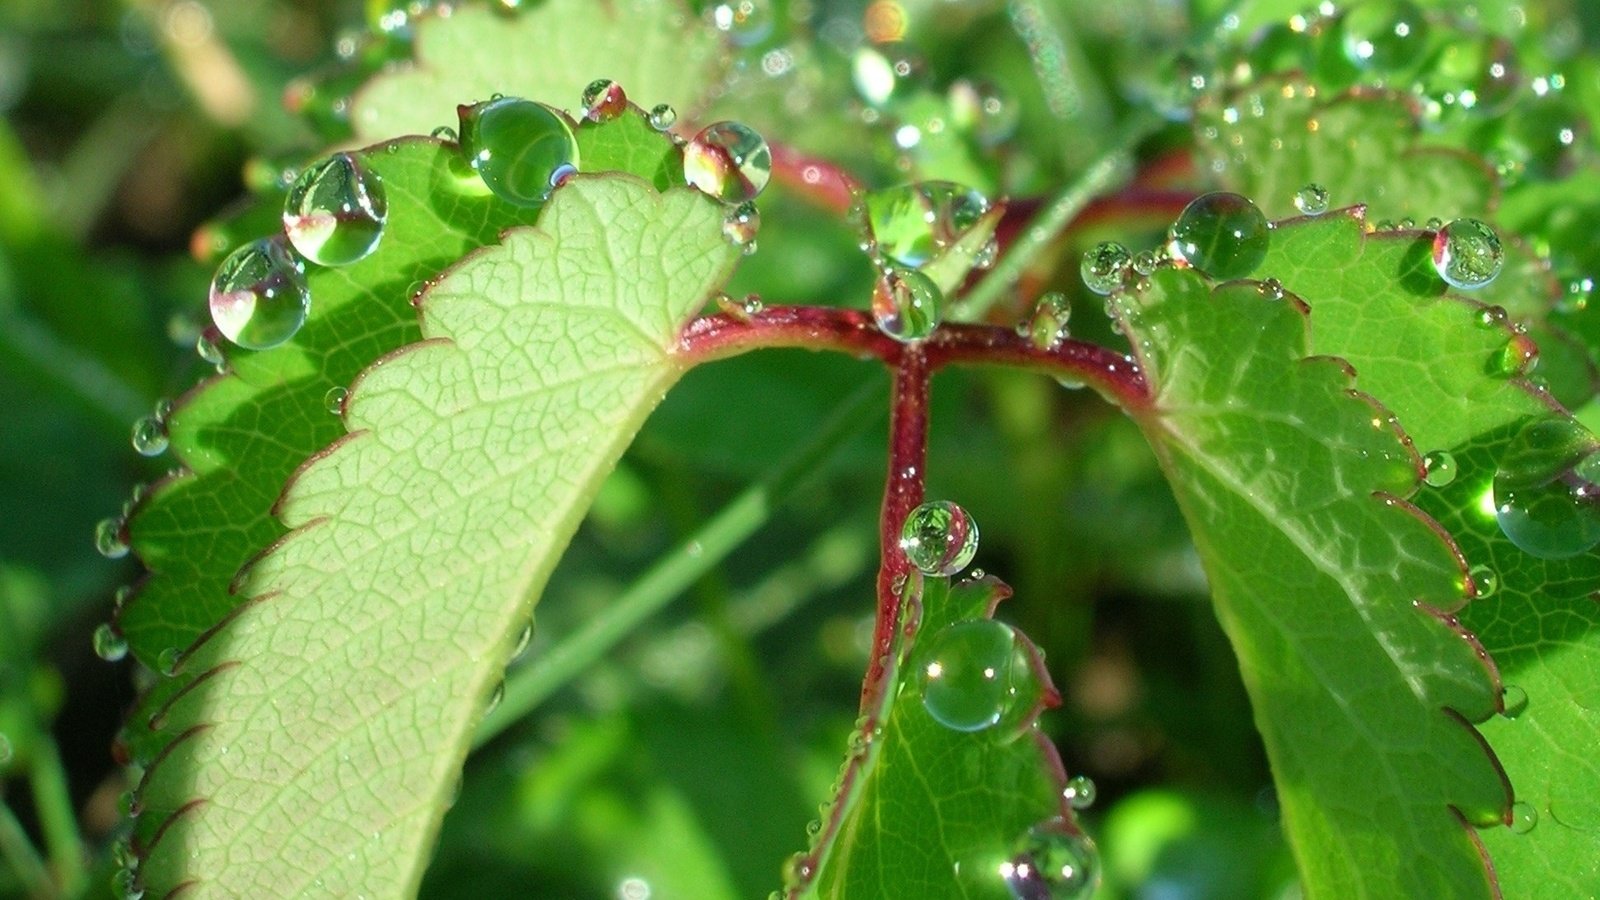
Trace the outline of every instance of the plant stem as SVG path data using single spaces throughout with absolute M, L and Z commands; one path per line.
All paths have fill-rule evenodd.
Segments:
M 846 399 L 810 440 L 777 465 L 763 480 L 744 491 L 679 547 L 662 558 L 600 615 L 550 649 L 547 653 L 507 676 L 502 702 L 485 717 L 473 741 L 479 747 L 506 729 L 595 662 L 644 621 L 685 590 L 767 522 L 773 510 L 787 500 L 821 464 L 868 421 L 868 413 L 878 401 L 880 386 L 869 382 Z
M 903 591 L 914 570 L 899 544 L 901 529 L 909 513 L 923 501 L 927 451 L 929 386 L 932 370 L 921 347 L 913 345 L 902 354 L 894 374 L 890 421 L 888 470 L 880 519 L 880 567 L 877 582 L 877 608 L 871 656 L 862 691 L 861 709 L 864 714 L 876 709 L 893 640 L 900 623 Z
M 1126 123 L 1120 135 L 1112 143 L 1109 150 L 1090 165 L 1079 178 L 1054 198 L 1025 229 L 1017 240 L 1003 255 L 996 267 L 964 297 L 957 307 L 962 318 L 971 321 L 979 320 L 1017 281 L 1030 264 L 1057 239 L 1067 226 L 1097 195 L 1105 191 L 1122 178 L 1128 167 L 1128 158 L 1135 145 L 1153 129 L 1157 121 L 1151 116 L 1135 116 Z
M 35 900 L 43 900 L 61 896 L 47 868 L 9 805 L 0 798 L 0 856 L 4 857 L 18 877 L 29 897 Z
M 806 155 L 782 143 L 771 143 L 773 174 L 778 181 L 805 199 L 835 214 L 843 215 L 851 208 L 860 189 L 859 183 L 846 171 L 830 161 Z
M 55 740 L 42 728 L 34 737 L 30 783 L 35 796 L 35 803 L 55 879 L 64 895 L 73 896 L 81 890 L 84 873 L 84 853 L 70 797 L 66 775 Z

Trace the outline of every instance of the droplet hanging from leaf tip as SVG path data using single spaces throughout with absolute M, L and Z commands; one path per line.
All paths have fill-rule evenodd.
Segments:
M 266 350 L 288 341 L 300 330 L 309 312 L 311 298 L 302 262 L 292 254 L 281 237 L 257 239 L 239 248 L 224 261 L 211 282 L 209 304 L 212 320 L 219 332 L 236 345 L 253 350 Z
M 295 249 L 308 260 L 323 266 L 347 265 L 370 255 L 377 247 L 385 228 L 388 211 L 386 195 L 381 179 L 348 153 L 339 153 L 302 171 L 287 193 L 282 216 L 285 233 Z

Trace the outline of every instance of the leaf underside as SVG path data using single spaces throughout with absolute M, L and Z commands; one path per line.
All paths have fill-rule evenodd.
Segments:
M 172 742 L 148 771 L 140 792 L 141 881 L 159 895 L 187 883 L 186 896 L 414 893 L 475 726 L 542 586 L 601 480 L 680 369 L 670 351 L 679 328 L 729 273 L 738 255 L 721 237 L 721 207 L 687 188 L 661 194 L 628 175 L 578 176 L 545 206 L 538 229 L 513 229 L 499 244 L 468 257 L 431 289 L 423 306 L 423 341 L 379 360 L 355 383 L 346 406 L 350 434 L 297 472 L 277 509 L 291 532 L 240 577 L 243 607 L 186 655 L 177 679 L 184 691 L 159 714 Z
M 1352 375 L 1339 360 L 1311 356 L 1305 307 L 1293 296 L 1275 300 L 1248 281 L 1212 287 L 1193 271 L 1166 267 L 1152 275 L 1148 288 L 1118 297 L 1117 311 L 1154 389 L 1152 410 L 1138 417 L 1175 489 L 1209 576 L 1220 620 L 1233 643 L 1272 764 L 1284 818 L 1307 896 L 1493 896 L 1493 883 L 1468 820 L 1482 825 L 1503 818 L 1510 803 L 1503 777 L 1469 722 L 1494 711 L 1493 677 L 1467 640 L 1435 611 L 1458 607 L 1465 590 L 1464 568 L 1443 532 L 1402 498 L 1416 490 L 1419 460 L 1381 406 L 1352 388 Z

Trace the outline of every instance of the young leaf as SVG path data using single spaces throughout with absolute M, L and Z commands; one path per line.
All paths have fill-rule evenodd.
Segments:
M 1177 494 L 1208 573 L 1219 616 L 1234 645 L 1273 767 L 1285 823 L 1308 896 L 1494 896 L 1493 881 L 1470 826 L 1498 821 L 1510 801 L 1499 769 L 1468 721 L 1493 711 L 1492 677 L 1468 641 L 1441 616 L 1464 597 L 1464 568 L 1441 529 L 1403 499 L 1417 484 L 1417 459 L 1380 405 L 1351 389 L 1352 373 L 1337 359 L 1309 357 L 1307 311 L 1298 299 L 1249 282 L 1230 282 L 1213 289 L 1191 270 L 1161 268 L 1144 289 L 1117 298 L 1118 314 L 1153 387 L 1152 409 L 1138 416 Z
M 1600 556 L 1592 551 L 1564 559 L 1539 559 L 1513 545 L 1496 524 L 1491 481 L 1513 438 L 1525 423 L 1557 412 L 1501 365 L 1520 340 L 1505 323 L 1467 299 L 1444 295 L 1444 284 L 1427 268 L 1427 238 L 1414 235 L 1363 235 L 1360 221 L 1349 214 L 1279 228 L 1264 266 L 1312 304 L 1314 351 L 1346 357 L 1358 371 L 1358 384 L 1394 410 L 1421 452 L 1448 453 L 1457 474 L 1446 484 L 1419 492 L 1414 502 L 1450 530 L 1474 572 L 1480 594 L 1459 613 L 1493 658 L 1511 693 L 1528 698 L 1525 711 L 1511 700 L 1513 718 L 1497 718 L 1480 726 L 1500 759 L 1521 803 L 1513 827 L 1482 833 L 1507 897 L 1554 898 L 1593 893 L 1600 877 L 1600 764 L 1570 748 L 1600 743 L 1600 693 L 1591 674 L 1600 663 Z
M 308 891 L 389 896 L 414 892 L 473 732 L 535 599 L 606 472 L 682 368 L 671 352 L 679 328 L 731 271 L 738 254 L 721 236 L 722 208 L 696 192 L 680 188 L 661 194 L 628 175 L 577 176 L 545 205 L 538 228 L 507 231 L 500 244 L 468 257 L 431 289 L 423 306 L 423 341 L 380 359 L 352 387 L 345 416 L 351 434 L 300 468 L 276 509 L 290 533 L 239 577 L 243 606 L 188 651 L 177 670 L 178 695 L 157 715 L 171 742 L 151 765 L 139 790 L 137 836 L 144 888 L 162 896 L 185 885 L 222 896 L 299 894 Z
M 685 26 L 690 17 L 677 0 L 547 0 L 513 18 L 499 16 L 485 6 L 465 5 L 448 16 L 427 17 L 417 26 L 415 64 L 381 74 L 355 95 L 351 117 L 358 138 L 374 142 L 397 134 L 426 133 L 441 125 L 455 125 L 457 104 L 501 94 L 541 99 L 561 105 L 576 106 L 586 85 L 601 77 L 618 83 L 646 108 L 662 103 L 675 104 L 691 114 L 715 81 L 722 63 L 722 50 L 711 29 Z

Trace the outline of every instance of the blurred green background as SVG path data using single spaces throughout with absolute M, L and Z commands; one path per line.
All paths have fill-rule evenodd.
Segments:
M 46 865 L 64 897 L 111 895 L 120 810 L 128 785 L 109 748 L 144 673 L 97 658 L 91 637 L 140 566 L 96 554 L 91 532 L 171 463 L 131 451 L 131 423 L 211 371 L 194 353 L 211 265 L 217 247 L 193 237 L 199 227 L 278 170 L 338 140 L 338 79 L 377 61 L 337 50 L 392 9 L 359 2 L 7 0 L 0 13 L 0 493 L 0 896 L 29 896 L 24 868 Z M 777 887 L 782 859 L 799 848 L 842 758 L 868 653 L 884 431 L 881 412 L 754 539 L 574 684 L 472 756 L 423 892 L 426 897 L 752 897 Z M 977 564 L 1017 590 L 1000 612 L 1042 646 L 1065 703 L 1043 720 L 1070 772 L 1095 779 L 1100 797 L 1086 817 L 1106 856 L 1106 896 L 1177 898 L 1277 896 L 1292 882 L 1263 756 L 1230 652 L 1205 601 L 1203 579 L 1174 507 L 1137 432 L 1098 397 L 1019 373 L 951 372 L 937 379 L 928 490 L 968 507 L 984 532 Z M 1007 85 L 1023 125 L 1004 151 L 953 145 L 914 162 L 920 171 L 964 170 L 987 191 L 1029 197 L 1073 174 L 1154 76 L 1110 55 L 1104 35 L 1155 48 L 1190 30 L 1198 14 L 1158 1 L 1090 11 L 1072 3 L 926 2 L 889 3 L 777 3 L 778 27 L 735 60 L 740 71 L 783 62 L 785 73 L 720 101 L 801 146 L 848 161 L 879 187 L 907 177 L 881 131 L 856 118 L 794 115 L 768 99 L 804 88 L 822 99 L 849 91 L 848 46 L 892 7 L 905 17 L 938 87 L 976 75 Z M 694 371 L 651 422 L 605 490 L 541 603 L 533 657 L 617 596 L 645 568 L 811 432 L 861 382 L 888 383 L 871 363 L 777 350 Z M 762 246 L 734 287 L 784 301 L 865 303 L 865 263 L 848 228 L 777 192 L 763 200 Z M 1052 78 L 1040 78 L 1027 42 L 1067 34 Z M 1058 251 L 1068 260 L 1099 235 L 1086 228 Z M 1054 285 L 1084 299 L 1073 278 L 1047 275 L 1031 291 Z M 319 90 L 294 80 L 316 71 L 333 73 Z M 285 111 L 285 90 L 302 99 L 304 117 Z

